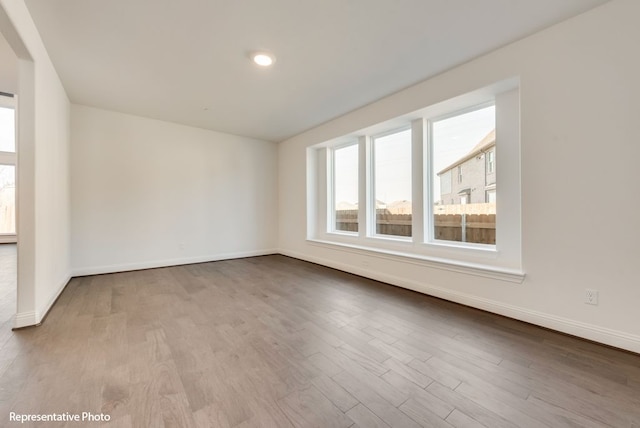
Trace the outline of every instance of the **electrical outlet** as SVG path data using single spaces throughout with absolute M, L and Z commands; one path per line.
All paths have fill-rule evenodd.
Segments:
M 598 303 L 598 290 L 590 289 L 585 289 L 585 302 L 586 304 L 597 305 Z

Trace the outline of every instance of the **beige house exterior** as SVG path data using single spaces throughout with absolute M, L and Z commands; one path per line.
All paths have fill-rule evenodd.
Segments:
M 467 154 L 437 173 L 440 179 L 440 187 L 441 199 L 435 202 L 438 205 L 481 204 L 486 203 L 495 203 L 496 191 L 496 138 L 495 129 L 488 134 Z

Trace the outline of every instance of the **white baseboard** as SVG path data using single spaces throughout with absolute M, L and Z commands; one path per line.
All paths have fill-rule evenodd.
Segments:
M 14 328 L 20 328 L 32 326 L 36 325 L 40 322 L 37 320 L 40 318 L 35 311 L 28 311 L 26 312 L 17 313 L 14 317 Z
M 279 250 L 280 254 L 326 266 L 418 292 L 511 318 L 547 328 L 636 353 L 640 353 L 640 336 L 606 328 L 520 307 L 430 285 L 426 283 L 409 280 L 393 275 L 374 272 L 370 268 L 364 269 L 353 265 L 322 258 L 315 257 L 293 251 Z
M 38 325 L 42 322 L 43 319 L 49 311 L 65 288 L 71 278 L 71 274 L 67 274 L 63 279 L 57 282 L 58 286 L 53 294 L 49 298 L 46 303 L 36 310 L 19 313 L 16 314 L 14 318 L 14 328 L 20 328 Z
M 191 264 L 233 259 L 269 255 L 278 253 L 278 249 L 265 249 L 263 250 L 257 250 L 241 252 L 216 254 L 214 255 L 193 257 L 189 258 L 170 259 L 155 261 L 150 261 L 135 263 L 119 264 L 98 266 L 79 268 L 72 269 L 72 276 L 83 276 L 112 273 L 139 270 Z
M 73 277 L 68 273 L 58 282 L 58 286 L 55 292 L 49 297 L 48 301 L 37 310 L 36 313 L 39 317 L 37 322 L 40 323 L 52 307 L 71 279 Z

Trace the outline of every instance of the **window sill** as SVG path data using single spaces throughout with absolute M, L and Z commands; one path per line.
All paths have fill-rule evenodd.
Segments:
M 469 263 L 457 260 L 433 257 L 407 252 L 390 250 L 373 247 L 310 238 L 306 240 L 310 245 L 363 255 L 372 256 L 384 259 L 414 264 L 427 267 L 498 280 L 520 284 L 524 281 L 525 273 L 519 270 L 509 269 L 475 263 Z
M 13 234 L 6 234 L 0 233 L 0 244 L 4 244 L 15 243 L 17 242 L 17 237 L 15 233 Z

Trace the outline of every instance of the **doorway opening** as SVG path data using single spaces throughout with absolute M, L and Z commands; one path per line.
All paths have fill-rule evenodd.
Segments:
M 16 145 L 16 130 L 15 98 L 13 95 L 5 92 L 0 92 L 0 244 L 10 243 L 15 244 L 17 240 L 16 229 L 16 168 L 17 164 Z
M 18 161 L 17 157 L 18 147 L 18 134 L 17 130 L 18 116 L 17 112 L 18 70 L 18 58 L 4 34 L 0 34 L 0 335 L 10 331 L 13 325 L 17 307 L 17 231 L 17 217 Z
M 16 171 L 17 165 L 16 142 L 16 130 L 15 98 L 12 94 L 0 91 L 0 325 L 3 332 L 10 329 L 13 322 L 16 304 L 17 276 L 17 252 L 16 205 Z

